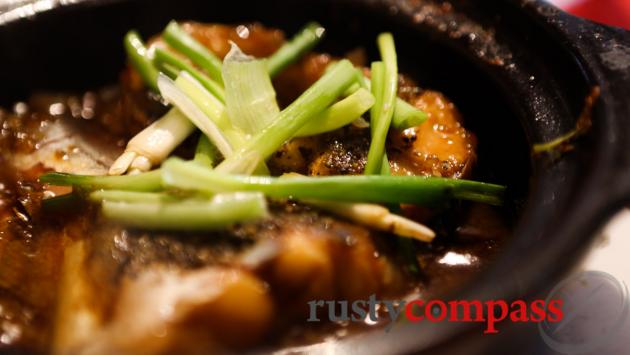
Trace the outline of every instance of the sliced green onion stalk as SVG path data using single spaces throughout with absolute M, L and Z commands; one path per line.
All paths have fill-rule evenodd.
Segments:
M 176 74 L 174 75 L 166 73 L 174 79 L 178 76 L 180 71 L 184 71 L 188 73 L 193 77 L 205 88 L 210 92 L 218 99 L 222 102 L 225 102 L 225 93 L 223 87 L 215 81 L 211 79 L 202 72 L 198 70 L 184 60 L 180 59 L 175 55 L 164 49 L 160 48 L 154 48 L 154 62 L 161 68 L 167 68 L 171 67 L 176 69 Z
M 195 130 L 195 124 L 178 109 L 174 108 L 151 125 L 143 130 L 129 141 L 124 153 L 114 162 L 109 171 L 109 175 L 121 175 L 127 172 L 134 173 L 148 171 L 163 161 L 184 140 Z M 219 119 L 227 120 L 223 114 L 224 108 L 222 103 L 189 74 L 182 72 L 182 76 L 194 81 L 193 85 L 200 88 L 196 91 L 204 94 L 202 111 L 207 115 L 215 115 L 210 117 L 216 124 Z M 184 100 L 184 107 L 188 107 L 191 117 L 196 117 L 201 124 L 206 124 L 207 118 L 201 117 L 198 110 L 191 106 L 188 101 Z M 244 139 L 239 136 L 234 139 L 228 139 L 231 144 L 241 144 Z M 227 132 L 228 138 L 234 138 Z M 210 131 L 213 127 L 206 127 Z M 186 93 L 190 98 L 190 94 Z
M 403 130 L 421 125 L 423 123 L 428 119 L 427 113 L 418 109 L 407 102 L 397 97 L 395 104 L 395 108 L 394 113 L 392 120 L 392 127 L 399 130 Z
M 324 36 L 325 30 L 322 26 L 314 22 L 310 22 L 304 27 L 291 39 L 266 60 L 266 65 L 269 76 L 274 77 L 287 67 L 296 62 L 305 54 L 313 48 Z M 192 62 L 208 72 L 212 78 L 222 84 L 221 61 L 203 45 L 189 35 L 173 20 L 166 28 L 163 34 L 163 38 L 169 45 L 190 58 Z M 191 71 L 179 66 L 180 70 Z
M 223 86 L 223 81 L 221 72 L 222 64 L 221 60 L 203 45 L 183 30 L 175 21 L 171 21 L 162 33 L 162 37 L 167 44 L 176 50 L 188 57 L 195 64 L 202 69 L 214 80 Z
M 372 117 L 372 136 L 365 170 L 365 174 L 377 174 L 381 171 L 383 164 L 383 158 L 387 136 L 391 123 L 395 107 L 395 101 L 397 97 L 398 85 L 398 73 L 397 58 L 393 36 L 389 33 L 384 33 L 378 36 L 377 41 L 379 49 L 383 62 L 384 69 L 380 69 L 378 64 L 372 67 L 379 70 L 378 75 L 384 77 L 379 77 L 372 81 L 372 85 L 378 85 L 383 87 L 373 87 L 372 92 L 376 98 L 376 103 L 372 110 L 377 116 Z
M 376 204 L 358 203 L 345 203 L 326 201 L 317 201 L 309 200 L 307 203 L 366 226 L 382 231 L 391 233 L 403 237 L 410 238 L 426 242 L 431 242 L 435 237 L 435 233 L 429 228 L 419 223 L 396 214 L 392 213 L 386 208 Z
M 193 160 L 197 163 L 209 168 L 211 168 L 215 166 L 219 160 L 220 154 L 216 148 L 204 134 L 201 134 L 198 141 L 195 152 L 194 158 Z
M 127 172 L 136 173 L 149 170 L 153 166 L 159 163 L 194 130 L 180 112 L 171 110 L 163 119 L 158 120 L 153 128 L 148 128 L 129 144 L 125 152 L 110 169 L 110 175 L 120 175 Z M 241 147 L 248 138 L 232 126 L 224 112 L 224 92 L 220 84 L 209 78 L 203 73 L 164 49 L 155 47 L 153 51 L 155 56 L 154 60 L 171 77 L 182 77 L 180 70 L 195 78 L 195 84 L 199 83 L 205 90 L 190 91 L 186 93 L 218 126 L 226 139 L 232 147 Z M 196 64 L 205 70 L 218 81 L 222 82 L 221 61 L 203 46 L 179 27 L 176 22 L 170 22 L 163 35 L 164 40 L 172 47 L 189 57 Z M 277 73 L 296 60 L 318 42 L 323 32 L 317 24 L 308 24 L 296 37 L 286 44 L 273 56 L 271 68 Z M 158 72 L 148 55 L 149 52 L 138 35 L 132 31 L 124 39 L 131 63 L 138 71 L 147 85 L 156 91 L 160 90 L 157 84 Z M 262 158 L 250 152 L 245 156 L 241 165 L 250 167 L 254 160 L 258 161 L 257 173 L 267 173 L 268 169 L 262 163 Z M 197 125 L 208 126 L 198 113 L 188 112 L 187 116 Z M 222 143 L 216 131 L 212 139 L 219 139 L 219 145 L 223 148 L 222 153 L 226 154 L 227 146 Z M 152 129 L 177 125 L 170 135 L 163 129 Z M 182 89 L 187 86 L 186 81 L 181 86 L 178 79 L 178 86 Z M 215 130 L 207 126 L 204 134 Z M 191 111 L 195 110 L 189 105 L 183 104 Z M 187 89 L 191 88 L 189 79 Z
M 217 166 L 217 169 L 220 169 L 224 172 L 230 173 L 231 172 L 238 172 L 244 175 L 251 175 L 251 174 L 264 176 L 269 175 L 268 169 L 266 172 L 257 171 L 257 167 L 262 166 L 266 167 L 263 157 L 260 152 L 254 151 L 248 151 L 241 154 L 239 159 L 225 159 L 222 163 Z
M 371 113 L 371 117 L 378 120 L 381 117 L 384 103 L 384 87 L 387 74 L 385 66 L 382 62 L 373 65 L 371 75 L 371 88 L 375 90 L 375 95 L 378 96 L 377 102 L 373 107 Z M 426 118 L 426 114 L 415 109 L 402 100 L 396 97 L 395 101 L 396 105 L 394 115 L 392 118 L 392 125 L 397 128 L 408 128 L 404 127 L 396 126 L 395 120 L 395 116 L 401 117 L 405 117 L 405 123 L 414 126 L 422 123 Z M 411 239 L 400 238 L 397 242 L 402 255 L 406 260 L 406 264 L 410 272 L 416 275 L 419 271 L 419 267 L 415 250 L 417 248 Z M 388 176 L 391 175 L 390 166 L 386 153 L 384 151 L 380 165 L 380 175 Z M 404 107 L 407 113 L 419 112 L 422 114 L 415 116 L 407 114 L 397 113 L 398 107 Z M 397 211 L 401 209 L 399 204 L 395 204 L 389 207 Z M 371 133 L 374 134 L 374 129 L 377 125 L 373 124 Z M 422 121 L 413 121 L 414 116 Z M 407 109 L 411 107 L 412 110 Z
M 371 120 L 370 129 L 372 139 L 370 145 L 370 150 L 368 153 L 368 157 L 364 172 L 367 175 L 377 175 L 382 173 L 386 173 L 383 175 L 389 175 L 389 163 L 386 157 L 384 141 L 380 159 L 378 156 L 379 152 L 374 152 L 373 146 L 375 147 L 381 142 L 374 142 L 380 139 L 377 130 L 379 127 L 378 121 L 381 117 L 383 107 L 385 72 L 385 67 L 383 63 L 379 61 L 380 62 L 373 62 L 371 66 L 371 85 L 372 93 L 375 98 L 375 103 L 372 107 L 370 113 Z
M 375 89 L 375 95 L 378 96 L 377 102 L 373 107 L 371 114 L 372 119 L 380 117 L 383 106 L 383 88 L 386 75 L 385 70 L 385 65 L 381 62 L 377 63 L 373 63 L 372 69 L 371 88 Z M 417 275 L 419 268 L 415 250 L 416 247 L 412 240 L 406 238 L 402 238 L 397 241 L 402 256 L 406 259 L 406 264 L 410 272 Z M 391 175 L 390 166 L 386 152 L 383 153 L 380 170 L 380 175 L 388 176 Z M 400 204 L 394 204 L 389 207 L 395 211 L 400 211 Z M 374 134 L 373 130 L 376 124 L 373 124 L 371 133 Z M 397 102 L 402 101 L 398 98 Z
M 428 118 L 428 114 L 423 111 L 418 109 L 402 99 L 397 97 L 395 101 L 395 108 L 391 124 L 395 129 L 402 130 L 418 126 L 425 122 Z M 363 72 L 359 68 L 357 70 L 362 79 L 361 86 L 371 91 L 371 80 L 364 76 Z
M 192 199 L 173 201 L 153 201 L 133 202 L 102 200 L 102 212 L 105 217 L 128 226 L 149 229 L 186 231 L 222 229 L 238 223 L 248 222 L 266 218 L 268 214 L 267 202 L 261 193 L 234 193 L 216 195 L 211 200 Z
M 189 135 L 194 131 L 195 127 L 177 108 L 170 110 L 162 117 L 151 124 L 131 139 L 128 143 L 124 153 L 113 163 L 109 170 L 109 175 L 121 175 L 128 171 L 135 173 L 136 172 L 148 171 L 152 166 L 157 165 L 167 158 L 172 151 Z
M 234 128 L 225 113 L 225 106 L 187 72 L 181 72 L 174 85 L 180 90 L 173 90 L 171 83 L 167 78 L 161 79 L 162 85 L 166 84 L 169 92 L 163 94 L 167 100 L 178 100 L 180 109 L 187 109 L 187 117 L 196 119 L 195 123 L 207 136 L 210 132 L 217 132 L 215 136 L 223 137 L 229 147 L 242 147 L 247 141 L 247 137 L 239 130 Z M 131 165 L 132 172 L 147 171 L 164 160 L 194 129 L 177 109 L 154 123 L 157 128 L 178 125 L 186 126 L 188 129 L 172 129 L 169 136 L 169 130 L 148 128 L 130 142 L 126 151 L 116 162 L 110 170 L 110 174 L 117 175 L 125 173 Z M 370 104 L 371 96 L 363 90 L 337 103 L 312 120 L 304 132 L 298 135 L 314 134 L 318 131 L 325 131 L 335 129 L 344 125 L 360 116 Z M 256 173 L 264 174 L 268 171 L 263 164 L 263 156 L 257 152 L 252 151 L 242 155 L 241 159 L 232 162 L 223 166 L 228 171 L 235 170 L 248 173 L 254 165 Z M 230 152 L 224 143 L 224 150 L 220 152 L 225 156 L 229 156 Z M 172 144 L 168 144 L 157 138 L 171 138 Z M 211 126 L 212 121 L 217 126 L 216 130 Z M 170 117 L 174 115 L 179 117 Z
M 375 84 L 370 86 L 373 88 L 382 88 L 384 83 L 385 75 L 385 68 L 382 62 L 374 62 L 372 66 L 372 76 L 371 81 Z M 383 107 L 383 90 L 376 90 L 373 94 L 378 96 L 378 98 L 375 98 L 375 104 L 372 108 L 370 114 L 371 117 L 380 117 Z M 382 157 L 379 170 L 374 174 L 390 175 L 390 167 L 386 152 L 384 150 Z M 372 122 L 375 123 L 371 125 L 371 134 L 374 135 L 374 130 L 377 126 L 376 122 Z
M 349 96 L 339 101 L 328 108 L 323 112 L 312 119 L 301 128 L 297 134 L 298 137 L 311 136 L 335 130 L 347 125 L 358 119 L 374 105 L 375 100 L 372 94 L 366 90 L 361 88 Z
M 360 89 L 334 104 L 312 119 L 301 128 L 296 136 L 308 136 L 315 135 L 335 130 L 353 122 L 359 118 L 373 105 L 374 101 L 373 96 L 366 89 Z M 192 77 L 185 72 L 182 72 L 175 82 L 176 86 L 186 93 L 191 100 L 209 117 L 214 120 L 233 146 L 243 145 L 247 140 L 246 135 L 238 129 L 234 129 L 225 114 L 223 106 L 206 90 L 197 85 Z
M 419 223 L 391 212 L 386 208 L 377 204 L 311 200 L 306 200 L 305 203 L 327 211 L 365 226 L 403 237 L 405 238 L 401 240 L 412 241 L 408 238 L 429 242 L 435 237 L 435 233 L 429 228 Z M 283 178 L 306 177 L 302 175 L 294 173 L 289 173 L 282 176 Z
M 266 67 L 265 62 L 244 54 L 236 44 L 232 43 L 231 51 L 225 56 L 222 72 L 225 84 L 227 113 L 234 125 L 248 134 L 254 134 L 268 127 L 280 112 L 276 99 L 276 94 Z
M 388 158 L 386 153 L 384 153 L 382 159 L 380 175 L 391 175 L 391 168 L 389 163 Z
M 218 127 L 215 122 L 206 115 L 183 91 L 179 89 L 171 79 L 166 76 L 161 74 L 158 78 L 158 87 L 162 96 L 170 103 L 175 106 L 185 114 L 187 118 L 191 120 L 195 126 L 201 130 L 206 135 L 222 154 L 225 158 L 233 154 L 233 149 L 227 139 Z
M 233 155 L 225 159 L 217 168 L 220 172 L 248 174 L 244 167 L 240 167 L 239 162 L 248 157 L 257 156 L 265 159 L 275 152 L 283 143 L 294 137 L 299 130 L 311 119 L 322 112 L 336 100 L 356 79 L 354 68 L 348 60 L 342 60 L 331 70 L 326 73 L 299 97 L 279 114 L 274 122 L 262 131 L 253 136 L 250 141 Z
M 190 100 L 204 113 L 215 123 L 229 142 L 232 147 L 239 148 L 245 145 L 248 139 L 247 135 L 239 129 L 234 127 L 227 116 L 225 106 L 216 98 L 204 88 L 191 76 L 183 71 L 175 82 L 175 84 L 178 88 L 187 95 Z M 247 171 L 253 170 L 257 175 L 268 175 L 269 171 L 261 157 L 257 154 L 253 154 L 245 157 L 238 163 L 247 169 Z
M 300 200 L 319 200 L 397 204 L 404 203 L 429 206 L 439 204 L 452 199 L 463 199 L 497 205 L 501 204 L 505 186 L 496 185 L 466 180 L 416 176 L 378 176 L 374 175 L 313 177 L 277 178 L 270 177 L 229 175 L 194 164 L 171 158 L 162 165 L 162 176 L 164 184 L 170 187 L 207 193 L 215 193 L 237 191 L 259 191 L 270 197 L 283 198 L 294 198 Z
M 428 115 L 424 111 L 420 110 L 399 97 L 397 97 L 395 101 L 395 107 L 391 125 L 398 130 L 402 130 L 420 125 L 428 119 Z M 357 68 L 357 77 L 360 79 L 357 85 L 358 87 L 352 87 L 349 89 L 350 93 L 356 91 L 360 87 L 361 87 L 371 92 L 371 79 L 366 77 L 362 69 Z
M 199 82 L 186 72 L 181 72 L 174 85 L 189 98 L 208 118 L 212 120 L 226 137 L 232 147 L 238 147 L 243 145 L 247 138 L 245 134 L 233 126 L 227 115 L 225 106 L 221 101 L 202 86 Z
M 89 199 L 94 202 L 110 201 L 123 202 L 133 202 L 156 203 L 173 201 L 177 201 L 178 197 L 161 192 L 144 192 L 120 190 L 97 190 L 89 194 Z
M 267 66 L 270 76 L 273 77 L 280 73 L 284 69 L 298 60 L 302 56 L 313 48 L 323 37 L 325 33 L 325 29 L 319 24 L 315 22 L 311 22 L 304 27 L 289 41 L 271 56 L 267 60 Z
M 156 69 L 149 57 L 148 51 L 144 43 L 139 35 L 136 31 L 129 31 L 124 38 L 124 46 L 129 60 L 131 64 L 140 75 L 145 83 L 153 90 L 157 92 L 158 91 L 157 84 L 157 79 L 159 71 Z
M 371 134 L 374 135 L 374 130 L 377 125 L 377 122 L 380 117 L 381 111 L 383 107 L 383 90 L 384 86 L 385 74 L 385 66 L 381 61 L 377 61 L 372 63 L 370 68 L 371 72 L 371 76 L 370 85 L 372 94 L 375 99 L 375 103 L 372 107 L 370 111 L 371 123 Z
M 176 78 L 179 74 L 180 70 L 174 66 L 171 65 L 167 63 L 160 63 L 158 64 L 154 57 L 154 62 L 157 68 L 163 73 L 172 78 Z
M 158 191 L 162 189 L 161 170 L 154 170 L 149 172 L 134 175 L 114 176 L 101 176 L 79 175 L 52 172 L 45 174 L 39 178 L 40 182 L 58 186 L 70 186 L 85 190 L 91 190 L 106 189 L 132 191 Z

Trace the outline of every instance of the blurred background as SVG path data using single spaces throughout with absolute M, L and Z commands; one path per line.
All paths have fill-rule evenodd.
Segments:
M 578 16 L 584 17 L 598 22 L 625 28 L 630 30 L 630 0 L 548 0 L 552 3 Z

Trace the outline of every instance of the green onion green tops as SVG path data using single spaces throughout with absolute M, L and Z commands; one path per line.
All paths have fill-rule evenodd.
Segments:
M 382 64 L 375 63 L 371 68 L 376 69 L 372 83 L 372 92 L 376 99 L 376 103 L 371 112 L 372 128 L 372 138 L 369 149 L 367 162 L 365 169 L 365 174 L 379 174 L 386 162 L 383 157 L 385 153 L 385 147 L 387 136 L 392 119 L 394 111 L 398 88 L 398 78 L 397 59 L 393 37 L 390 33 L 385 33 L 378 36 L 378 46 L 383 60 Z
M 220 59 L 203 45 L 183 30 L 175 21 L 171 21 L 162 34 L 164 41 L 176 50 L 185 55 L 195 64 L 205 71 L 211 78 L 221 84 L 223 84 L 221 71 L 222 63 Z
M 266 61 L 270 77 L 274 77 L 289 65 L 294 63 L 301 57 L 315 46 L 323 37 L 325 30 L 317 23 L 313 22 L 308 24 L 301 30 L 288 42 L 284 45 Z
M 210 199 L 191 199 L 170 201 L 166 199 L 160 199 L 156 196 L 147 196 L 147 201 L 124 201 L 107 198 L 112 196 L 104 195 L 102 202 L 103 216 L 129 226 L 155 229 L 187 231 L 192 230 L 209 230 L 226 228 L 236 223 L 252 221 L 267 217 L 268 213 L 266 201 L 263 195 L 259 193 L 235 193 L 217 195 Z M 143 196 L 135 196 L 141 199 Z
M 148 50 L 137 32 L 131 31 L 125 35 L 124 42 L 124 46 L 127 53 L 130 64 L 133 66 L 140 75 L 145 83 L 153 90 L 157 92 L 157 83 L 158 71 L 154 66 L 151 60 L 148 56 Z
M 161 48 L 155 48 L 154 53 L 154 62 L 160 67 L 169 66 L 177 70 L 173 75 L 168 73 L 166 74 L 174 80 L 182 70 L 188 73 L 201 83 L 201 85 L 213 94 L 218 99 L 223 103 L 225 100 L 225 95 L 223 87 L 215 81 L 206 76 L 206 75 L 175 55 Z
M 338 176 L 275 178 L 271 177 L 230 175 L 210 170 L 201 166 L 170 158 L 161 168 L 164 185 L 174 188 L 204 192 L 212 194 L 216 193 L 240 191 L 259 191 L 270 197 L 377 203 L 394 204 L 405 203 L 430 206 L 443 203 L 451 199 L 462 199 L 500 205 L 505 188 L 503 186 L 458 179 L 415 176 Z
M 161 170 L 154 170 L 153 171 L 134 175 L 112 176 L 99 176 L 77 175 L 62 173 L 48 173 L 41 176 L 39 180 L 43 183 L 47 183 L 52 185 L 65 186 L 74 186 L 83 189 L 91 190 L 104 189 L 126 190 L 133 191 L 158 191 L 162 189 Z
M 375 203 L 396 206 L 402 203 L 429 206 L 443 205 L 454 198 L 498 205 L 503 202 L 504 186 L 464 180 L 415 176 L 391 176 L 385 148 L 389 128 L 406 129 L 423 123 L 428 115 L 397 97 L 398 85 L 397 55 L 392 34 L 382 33 L 377 40 L 381 60 L 371 64 L 371 79 L 367 79 L 362 71 L 344 59 L 330 65 L 322 77 L 285 108 L 280 110 L 271 79 L 312 49 L 323 38 L 324 30 L 318 23 L 309 23 L 269 58 L 254 58 L 241 51 L 235 44 L 223 61 L 172 21 L 164 30 L 162 37 L 169 47 L 147 48 L 138 34 L 132 30 L 125 35 L 124 44 L 130 63 L 150 89 L 157 92 L 173 106 L 168 112 L 129 141 L 125 151 L 110 168 L 110 176 L 95 176 L 49 173 L 40 177 L 41 182 L 53 185 L 66 185 L 74 188 L 71 198 L 59 197 L 49 200 L 48 207 L 57 208 L 82 197 L 99 204 L 105 217 L 132 227 L 172 230 L 211 230 L 268 217 L 267 199 L 294 199 L 376 229 L 427 242 L 435 238 L 435 233 L 421 224 L 398 215 Z M 358 120 L 369 111 L 371 139 L 364 175 L 315 177 L 297 176 L 270 177 L 265 161 L 286 142 L 296 137 L 311 136 L 333 131 Z M 166 159 L 196 128 L 201 131 L 193 160 L 188 162 L 175 158 Z M 161 169 L 148 171 L 161 164 Z

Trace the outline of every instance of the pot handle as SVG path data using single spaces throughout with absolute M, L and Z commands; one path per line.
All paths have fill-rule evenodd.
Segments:
M 606 122 L 613 125 L 612 129 L 607 129 L 610 133 L 608 140 L 613 147 L 614 159 L 610 169 L 608 185 L 602 188 L 610 193 L 611 201 L 618 206 L 630 205 L 630 31 L 599 24 L 560 12 L 555 19 L 564 21 L 565 26 L 557 26 L 571 42 L 567 45 L 575 47 L 576 53 L 580 53 L 582 61 L 587 64 L 594 85 L 600 86 L 601 95 L 596 105 L 596 109 L 601 111 L 607 118 Z

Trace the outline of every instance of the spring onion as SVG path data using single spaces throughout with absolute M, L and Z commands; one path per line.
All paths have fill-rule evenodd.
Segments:
M 395 214 L 391 212 L 386 208 L 380 205 L 365 203 L 357 203 L 330 201 L 311 200 L 302 201 L 304 203 L 332 213 L 362 225 L 403 237 L 407 241 L 412 241 L 408 238 L 429 242 L 435 237 L 435 233 L 429 228 L 417 222 Z M 281 176 L 282 178 L 301 177 L 306 176 L 295 173 L 288 173 Z
M 303 28 L 289 41 L 271 56 L 267 60 L 266 64 L 271 77 L 275 76 L 288 66 L 294 63 L 302 56 L 313 48 L 324 36 L 325 30 L 322 26 L 314 22 L 309 23 Z
M 221 172 L 244 173 L 237 163 L 247 157 L 257 155 L 265 159 L 275 152 L 283 143 L 292 138 L 308 121 L 331 105 L 356 79 L 354 68 L 348 60 L 342 60 L 331 70 L 324 74 L 321 78 L 285 109 L 281 111 L 274 122 L 261 132 L 253 136 L 247 144 L 232 156 L 228 157 L 216 168 Z
M 176 201 L 177 197 L 161 192 L 144 192 L 120 190 L 97 190 L 89 194 L 89 199 L 94 202 L 110 201 L 123 202 L 143 202 L 147 203 L 151 202 L 160 203 L 158 202 Z
M 233 147 L 237 147 L 243 144 L 246 139 L 244 133 L 234 128 L 227 115 L 225 105 L 216 97 L 207 90 L 193 77 L 186 72 L 181 72 L 175 82 L 175 86 L 184 94 L 211 120 L 212 120 L 225 136 Z
M 206 70 L 214 80 L 176 56 L 161 48 L 153 48 L 154 56 L 153 60 L 165 73 L 173 78 L 181 76 L 182 72 L 191 76 L 211 94 L 204 97 L 196 96 L 195 103 L 219 125 L 220 131 L 207 127 L 204 133 L 213 132 L 213 139 L 218 139 L 225 155 L 227 146 L 221 143 L 219 132 L 223 132 L 224 138 L 234 147 L 241 147 L 247 138 L 228 125 L 221 126 L 220 121 L 228 118 L 222 114 L 223 105 L 208 107 L 217 101 L 222 104 L 225 100 L 225 94 L 222 88 L 222 63 L 217 57 L 184 31 L 173 21 L 166 28 L 163 34 L 164 40 L 172 47 L 190 58 L 193 63 Z M 110 175 L 121 175 L 128 171 L 134 173 L 146 171 L 163 160 L 172 150 L 192 132 L 193 127 L 181 117 L 172 118 L 180 113 L 172 111 L 155 123 L 155 127 L 177 124 L 181 129 L 175 129 L 169 137 L 169 143 L 178 143 L 173 146 L 153 137 L 159 135 L 163 138 L 168 136 L 165 131 L 151 128 L 131 141 L 126 150 L 116 161 L 110 169 Z M 323 28 L 312 22 L 304 27 L 296 36 L 277 51 L 266 64 L 267 70 L 274 75 L 295 61 L 317 43 L 323 35 Z M 137 33 L 132 31 L 125 37 L 125 43 L 131 63 L 138 70 L 146 84 L 156 91 L 160 90 L 157 85 L 158 72 L 148 55 L 148 51 Z M 268 171 L 261 157 L 249 152 L 241 164 L 230 163 L 234 166 L 251 166 L 254 160 L 259 161 L 257 172 L 264 173 Z M 183 104 L 188 108 L 187 116 L 197 125 L 208 125 L 190 105 Z M 209 114 L 209 111 L 214 111 L 215 115 Z M 235 118 L 242 116 L 234 113 Z M 259 126 L 255 131 L 263 129 Z
M 307 203 L 353 221 L 373 228 L 382 231 L 388 232 L 403 237 L 416 239 L 425 242 L 430 242 L 435 238 L 435 233 L 429 228 L 419 223 L 396 214 L 391 213 L 388 209 L 379 205 L 363 203 L 345 203 L 325 201 L 317 201 L 309 200 Z
M 128 143 L 124 153 L 118 158 L 110 168 L 109 175 L 120 175 L 126 172 L 130 169 L 134 171 L 148 171 L 152 166 L 160 163 L 169 156 L 172 151 L 191 133 L 194 131 L 195 127 L 178 109 L 171 109 L 162 117 L 151 124 L 131 139 Z
M 129 31 L 124 38 L 124 46 L 131 64 L 140 75 L 145 83 L 153 90 L 157 92 L 157 84 L 158 70 L 156 69 L 148 55 L 148 51 L 144 43 L 139 35 L 136 31 Z
M 372 110 L 376 115 L 372 117 L 372 139 L 370 145 L 365 171 L 366 174 L 376 174 L 380 172 L 384 163 L 384 158 L 386 139 L 392 119 L 395 107 L 395 101 L 397 97 L 398 85 L 398 75 L 397 58 L 393 36 L 389 33 L 384 33 L 379 35 L 377 40 L 379 49 L 383 62 L 384 69 L 381 69 L 377 62 L 372 68 L 378 70 L 378 74 L 372 82 L 377 87 L 372 87 L 372 91 L 376 99 L 376 103 Z
M 194 157 L 194 161 L 206 167 L 211 168 L 215 166 L 219 158 L 220 154 L 216 148 L 205 135 L 202 134 L 199 138 L 196 148 Z
M 383 62 L 374 62 L 372 65 L 372 74 L 371 83 L 375 83 L 370 88 L 377 88 L 380 90 L 375 90 L 372 94 L 378 96 L 378 98 L 375 97 L 375 103 L 370 112 L 370 117 L 379 117 L 381 114 L 383 106 L 383 88 L 385 77 L 385 68 Z M 373 174 L 390 175 L 390 167 L 386 152 L 384 150 L 378 170 Z M 374 130 L 377 125 L 373 122 L 371 126 L 371 134 L 374 135 Z
M 240 173 L 244 175 L 269 175 L 269 172 L 257 172 L 256 168 L 264 163 L 264 159 L 262 155 L 258 152 L 254 151 L 248 151 L 241 154 L 239 159 L 225 159 L 217 168 L 226 173 Z
M 176 50 L 188 57 L 192 62 L 202 69 L 214 80 L 223 86 L 221 70 L 222 64 L 221 60 L 203 45 L 183 30 L 175 21 L 171 21 L 162 33 L 162 37 L 166 43 Z
M 211 93 L 222 102 L 225 102 L 225 93 L 220 84 L 206 76 L 206 75 L 175 55 L 161 48 L 154 48 L 154 61 L 161 69 L 166 68 L 176 68 L 176 74 L 174 75 L 167 73 L 171 78 L 175 79 L 179 74 L 179 72 L 184 71 L 188 73 L 192 76 Z
M 172 104 L 181 110 L 192 123 L 204 133 L 225 157 L 232 155 L 233 149 L 227 139 L 213 120 L 208 117 L 183 91 L 179 89 L 171 79 L 164 75 L 158 76 L 158 87 L 163 97 Z
M 383 93 L 383 101 L 379 119 L 379 125 L 383 125 L 387 130 L 391 124 L 394 110 L 395 110 L 395 100 L 397 99 L 398 87 L 398 69 L 397 56 L 394 39 L 391 33 L 382 33 L 377 38 L 378 47 L 385 69 L 385 77 Z
M 421 205 L 430 205 L 442 203 L 450 199 L 463 199 L 497 205 L 501 204 L 505 187 L 497 185 L 465 180 L 432 177 L 412 176 L 376 176 L 372 175 L 280 178 L 256 176 L 227 175 L 216 170 L 210 170 L 199 165 L 185 162 L 172 157 L 162 165 L 162 177 L 165 185 L 183 190 L 191 190 L 206 193 L 215 193 L 237 191 L 259 191 L 270 197 L 323 200 L 396 204 L 405 203 Z
M 378 97 L 377 101 L 371 111 L 371 118 L 377 118 L 381 115 L 381 111 L 383 107 L 383 88 L 385 77 L 385 65 L 381 62 L 372 63 L 370 87 L 374 90 L 374 95 Z M 419 268 L 415 251 L 415 245 L 412 240 L 406 238 L 402 238 L 397 241 L 402 254 L 406 260 L 406 264 L 411 272 L 415 274 L 419 271 Z M 380 169 L 380 175 L 391 175 L 389 162 L 385 152 L 382 157 Z M 396 211 L 400 210 L 399 204 L 395 204 L 389 207 Z M 374 133 L 375 124 L 371 126 L 372 129 L 371 133 Z M 404 102 L 398 98 L 395 102 Z
M 176 67 L 167 63 L 161 62 L 157 62 L 154 54 L 154 60 L 153 60 L 157 68 L 163 73 L 172 78 L 176 78 L 179 74 L 180 70 Z M 153 52 L 157 51 L 156 47 Z
M 335 130 L 351 123 L 358 119 L 374 105 L 374 97 L 367 90 L 360 88 L 356 92 L 334 104 L 304 125 L 297 133 L 297 137 L 310 136 L 315 135 Z
M 119 222 L 128 226 L 164 230 L 207 230 L 222 229 L 237 223 L 248 222 L 268 217 L 268 211 L 266 201 L 263 195 L 258 193 L 235 193 L 233 194 L 219 194 L 209 200 L 191 199 L 170 202 L 170 201 L 131 202 L 102 200 L 102 213 L 107 218 Z
M 370 110 L 371 124 L 370 124 L 372 140 L 370 144 L 370 151 L 372 151 L 372 146 L 374 142 L 376 130 L 378 126 L 378 122 L 383 108 L 383 101 L 385 74 L 385 67 L 383 63 L 379 61 L 380 62 L 373 62 L 371 66 L 371 85 L 372 93 L 375 98 L 375 103 Z M 375 156 L 370 157 L 369 152 L 368 153 L 368 158 L 364 173 L 367 175 L 379 175 L 377 174 L 389 175 L 389 164 L 384 148 L 381 157 Z M 379 153 L 371 153 L 375 155 Z
M 395 102 L 395 107 L 393 116 L 391 126 L 399 130 L 403 130 L 408 128 L 415 127 L 425 122 L 428 116 L 424 111 L 418 109 L 399 97 L 396 97 Z M 366 77 L 362 69 L 356 68 L 358 80 L 357 86 L 352 86 L 349 90 L 348 94 L 355 91 L 360 87 L 361 87 L 371 92 L 371 79 Z
M 395 101 L 395 107 L 391 125 L 394 129 L 402 130 L 420 125 L 428 119 L 427 113 L 418 109 L 402 99 L 398 97 Z M 363 72 L 359 69 L 357 69 L 358 73 L 362 79 L 361 86 L 371 91 L 371 80 L 364 76 Z
M 374 135 L 374 131 L 377 125 L 377 122 L 380 116 L 383 105 L 383 91 L 385 76 L 385 69 L 384 64 L 380 61 L 371 63 L 371 76 L 370 85 L 372 94 L 375 98 L 375 102 L 374 106 L 370 109 L 371 125 L 371 135 Z
M 407 102 L 397 97 L 395 104 L 395 108 L 394 113 L 391 124 L 395 129 L 402 130 L 418 126 L 425 122 L 428 118 L 427 113 L 418 109 Z
M 421 124 L 428 116 L 424 113 L 414 108 L 401 99 L 396 97 L 394 103 L 396 105 L 392 119 L 392 124 L 395 128 L 404 129 Z M 384 93 L 385 82 L 387 75 L 385 66 L 382 62 L 378 62 L 372 65 L 370 87 L 374 90 L 373 94 L 378 97 L 375 104 L 372 109 L 371 114 L 372 120 L 381 118 L 385 97 Z M 420 271 L 415 251 L 415 245 L 411 239 L 402 238 L 398 240 L 398 246 L 402 254 L 406 260 L 406 264 L 410 272 L 416 274 Z M 384 151 L 381 159 L 379 173 L 386 176 L 390 175 L 390 165 L 387 157 L 387 153 Z M 401 127 L 396 121 L 398 117 L 402 117 L 405 127 Z M 395 210 L 399 210 L 400 206 L 396 204 L 390 207 Z M 371 132 L 372 136 L 377 125 L 373 123 Z M 403 108 L 400 113 L 399 108 Z
M 269 126 L 280 112 L 276 99 L 276 94 L 266 67 L 265 62 L 244 54 L 233 42 L 232 48 L 225 58 L 222 72 L 225 84 L 226 98 L 226 108 L 232 124 L 248 134 L 259 132 Z
M 312 119 L 301 128 L 296 136 L 307 136 L 319 134 L 335 130 L 353 122 L 360 117 L 373 105 L 374 100 L 372 95 L 366 89 L 360 89 L 334 104 Z M 247 138 L 240 130 L 234 129 L 224 112 L 224 107 L 205 90 L 200 87 L 191 76 L 184 72 L 182 72 L 175 82 L 176 86 L 182 90 L 209 117 L 214 120 L 233 146 L 238 146 L 246 142 Z
M 114 176 L 101 176 L 79 175 L 52 172 L 43 175 L 38 179 L 43 183 L 59 186 L 71 186 L 86 190 L 108 189 L 132 191 L 157 191 L 162 189 L 162 182 L 160 170 L 155 170 L 148 172 L 134 175 Z
M 225 106 L 193 78 L 185 72 L 182 72 L 174 84 L 204 113 L 217 125 L 232 147 L 239 148 L 243 146 L 248 138 L 242 131 L 234 127 L 227 116 Z M 245 170 L 249 172 L 253 171 L 260 175 L 268 175 L 269 171 L 261 157 L 253 154 L 249 158 L 244 156 L 239 164 L 243 166 L 248 166 Z

